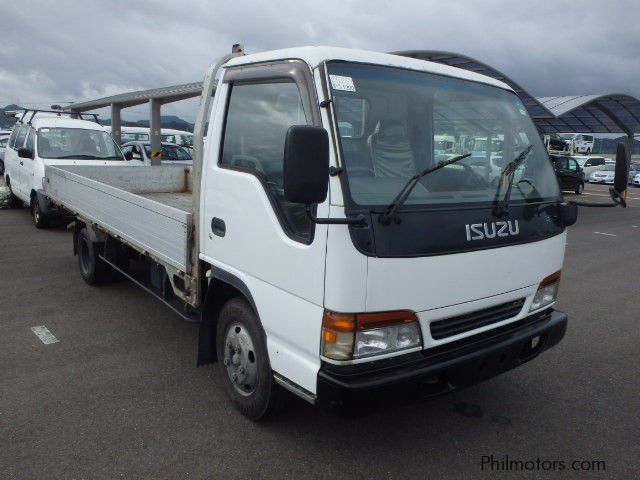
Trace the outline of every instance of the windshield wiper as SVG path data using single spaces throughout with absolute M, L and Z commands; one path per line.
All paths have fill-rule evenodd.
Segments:
M 421 178 L 431 173 L 463 159 L 471 156 L 471 153 L 466 153 L 440 162 L 433 166 L 411 177 L 392 202 L 387 209 L 386 212 L 379 217 L 379 222 L 385 226 L 391 224 L 391 219 L 395 217 L 396 212 L 405 202 Z
M 499 178 L 499 186 L 507 176 L 509 178 L 505 194 L 494 210 L 494 215 L 500 217 L 507 213 L 510 199 L 513 182 L 515 177 L 515 173 L 517 169 L 524 161 L 526 157 L 533 148 L 533 144 L 530 144 L 513 160 L 504 167 Z M 498 199 L 500 188 L 497 188 L 495 202 Z

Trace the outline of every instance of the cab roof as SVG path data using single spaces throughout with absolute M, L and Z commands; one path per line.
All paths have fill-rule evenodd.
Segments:
M 76 119 L 63 116 L 58 116 L 54 114 L 49 115 L 41 114 L 36 114 L 34 118 L 32 119 L 31 124 L 36 130 L 40 128 L 53 128 L 57 127 L 62 128 L 72 128 L 105 131 L 104 127 L 98 123 L 86 120 Z
M 448 76 L 499 87 L 506 90 L 513 91 L 507 84 L 490 77 L 466 70 L 438 63 L 397 55 L 364 50 L 322 46 L 308 46 L 269 51 L 235 57 L 226 63 L 224 67 L 230 67 L 262 62 L 291 59 L 298 59 L 304 61 L 313 69 L 325 61 L 336 60 L 396 67 Z

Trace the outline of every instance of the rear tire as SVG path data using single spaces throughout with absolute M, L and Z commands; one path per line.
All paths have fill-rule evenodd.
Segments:
M 49 225 L 49 220 L 42 212 L 38 201 L 35 196 L 31 201 L 30 209 L 33 221 L 36 228 L 41 229 L 47 228 Z
M 82 277 L 87 284 L 91 285 L 95 285 L 107 282 L 111 276 L 110 267 L 101 259 L 98 256 L 102 249 L 101 244 L 92 242 L 87 229 L 83 228 L 78 235 L 77 244 L 77 252 L 80 271 Z
M 9 182 L 8 185 L 9 191 L 8 206 L 11 210 L 12 209 L 22 208 L 24 205 L 22 201 L 17 197 L 14 194 L 12 190 L 11 185 Z
M 576 188 L 575 190 L 575 194 L 580 195 L 583 193 L 584 189 L 584 183 L 580 183 Z
M 246 417 L 254 421 L 263 419 L 276 412 L 281 406 L 285 397 L 285 392 L 274 380 L 269 361 L 265 336 L 256 314 L 246 300 L 239 296 L 228 301 L 221 309 L 217 323 L 216 340 L 218 368 L 225 389 L 235 408 Z

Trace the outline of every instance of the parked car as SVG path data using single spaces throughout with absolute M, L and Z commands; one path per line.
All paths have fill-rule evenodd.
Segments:
M 564 155 L 550 155 L 550 157 L 553 162 L 555 172 L 561 190 L 566 191 L 572 191 L 578 194 L 582 194 L 584 189 L 584 174 L 583 170 L 575 159 L 572 157 Z
M 193 134 L 190 132 L 173 129 L 161 128 L 161 138 L 162 142 L 173 143 L 183 146 L 193 146 Z M 121 142 L 124 143 L 135 141 L 150 141 L 149 131 L 151 130 L 147 127 L 139 127 L 121 126 Z M 105 126 L 106 130 L 111 134 L 111 126 Z
M 192 165 L 193 156 L 191 151 L 179 145 L 172 143 L 162 143 L 162 164 L 175 164 Z M 151 146 L 150 142 L 138 142 L 129 142 L 122 145 L 123 154 L 128 157 L 130 152 L 131 160 L 144 162 L 147 166 L 151 164 Z
M 615 172 L 615 164 L 607 164 L 600 167 L 595 171 L 591 175 L 589 180 L 591 184 L 592 183 L 609 184 L 614 184 Z
M 10 134 L 10 132 L 5 135 L 1 133 L 0 134 L 0 175 L 4 174 L 4 161 L 5 151 L 8 141 Z
M 549 151 L 569 151 L 569 148 L 567 144 L 558 134 L 554 133 L 546 134 L 543 139 Z
M 638 175 L 635 175 L 632 181 L 632 184 L 637 187 L 640 187 L 640 174 L 636 174 Z
M 636 175 L 640 174 L 640 163 L 636 162 L 632 162 L 630 166 L 629 175 L 629 184 L 633 184 L 634 179 Z
M 588 183 L 591 173 L 595 171 L 600 167 L 606 164 L 615 164 L 615 162 L 604 157 L 575 156 L 572 156 L 578 163 L 583 170 L 585 179 Z
M 67 165 L 102 165 L 117 164 L 124 161 L 122 153 L 111 137 L 101 125 L 96 122 L 60 116 L 46 112 L 40 113 L 29 111 L 24 120 L 16 124 L 9 139 L 4 158 L 5 170 L 3 175 L 10 192 L 9 205 L 15 208 L 27 203 L 30 207 L 34 223 L 37 228 L 45 228 L 51 219 L 68 217 L 67 212 L 50 204 L 43 192 L 46 165 L 62 166 Z

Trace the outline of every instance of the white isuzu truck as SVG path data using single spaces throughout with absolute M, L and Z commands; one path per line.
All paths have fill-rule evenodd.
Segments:
M 549 158 L 534 125 L 516 94 L 502 82 L 463 70 L 396 55 L 323 47 L 305 47 L 248 55 L 230 55 L 211 66 L 206 75 L 195 130 L 195 156 L 193 168 L 162 166 L 146 168 L 47 165 L 44 188 L 50 200 L 76 215 L 74 246 L 82 276 L 90 284 L 106 281 L 114 270 L 124 274 L 187 318 L 200 321 L 198 365 L 217 362 L 230 400 L 244 415 L 256 420 L 274 411 L 286 389 L 315 404 L 365 400 L 372 392 L 420 382 L 435 393 L 480 381 L 530 361 L 563 339 L 568 316 L 554 309 L 565 249 L 566 227 L 576 221 L 576 206 L 563 201 Z M 436 160 L 437 139 L 441 136 L 503 138 L 501 170 L 470 168 L 471 151 Z

